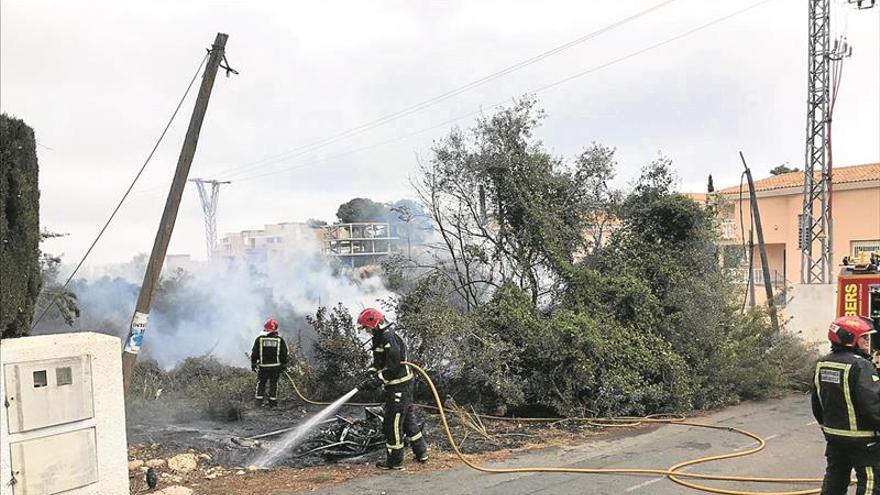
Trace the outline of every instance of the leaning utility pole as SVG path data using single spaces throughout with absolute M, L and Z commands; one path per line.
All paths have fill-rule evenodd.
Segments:
M 769 264 L 764 237 L 756 193 L 750 169 L 747 165 L 742 152 L 739 153 L 744 167 L 749 187 L 751 208 L 753 215 L 761 259 L 762 271 L 768 308 L 772 327 L 774 331 L 778 331 L 779 328 L 769 268 Z
M 196 178 L 188 181 L 196 183 L 204 216 L 206 239 L 207 251 L 208 259 L 213 258 L 218 248 L 218 240 L 216 215 L 219 198 L 219 189 L 221 184 L 230 184 L 230 181 L 221 181 Z M 211 185 L 210 192 L 207 188 L 207 185 Z
M 151 305 L 154 287 L 159 278 L 176 219 L 182 195 L 196 148 L 202 123 L 204 119 L 213 85 L 220 63 L 225 57 L 224 52 L 228 34 L 218 33 L 211 49 L 196 102 L 177 165 L 175 173 L 160 223 L 130 326 L 130 330 L 122 353 L 123 385 L 127 388 L 143 339 Z

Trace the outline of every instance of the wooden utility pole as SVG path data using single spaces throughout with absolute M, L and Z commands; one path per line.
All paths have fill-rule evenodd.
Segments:
M 770 278 L 769 264 L 764 239 L 763 232 L 754 184 L 750 170 L 741 151 L 740 156 L 745 169 L 749 187 L 751 208 L 754 218 L 755 227 L 761 258 L 762 271 L 769 313 L 773 330 L 778 332 L 779 328 L 772 286 L 772 282 Z
M 756 299 L 754 273 L 754 252 L 755 248 L 754 241 L 754 230 L 750 228 L 749 233 L 749 262 L 748 266 L 749 272 L 748 277 L 749 305 L 753 310 L 756 305 Z
M 162 216 L 130 326 L 130 330 L 122 354 L 123 379 L 124 387 L 127 388 L 142 342 L 151 306 L 154 288 L 159 278 L 175 223 L 181 199 L 189 171 L 195 152 L 200 132 L 219 65 L 224 58 L 225 45 L 229 35 L 222 33 L 218 33 L 211 49 L 191 119 L 179 157 L 175 173 Z

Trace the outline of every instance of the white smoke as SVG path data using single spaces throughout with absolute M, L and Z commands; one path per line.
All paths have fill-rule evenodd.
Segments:
M 307 353 L 314 334 L 304 317 L 314 314 L 319 306 L 332 306 L 342 302 L 355 316 L 363 307 L 374 306 L 391 295 L 378 275 L 362 270 L 343 269 L 320 253 L 316 243 L 301 243 L 295 250 L 269 254 L 266 262 L 255 266 L 242 261 L 215 261 L 195 264 L 188 272 L 163 273 L 164 282 L 155 295 L 141 350 L 141 358 L 151 358 L 167 369 L 188 357 L 210 354 L 226 364 L 246 366 L 245 352 L 249 352 L 266 319 L 271 317 L 279 320 L 280 334 L 291 343 L 301 338 Z M 71 287 L 77 295 L 82 315 L 74 324 L 74 330 L 88 330 L 117 335 L 125 339 L 143 276 L 143 257 L 136 257 L 130 264 L 90 269 L 87 278 L 76 278 Z M 70 331 L 60 320 L 48 318 L 34 333 L 52 333 Z

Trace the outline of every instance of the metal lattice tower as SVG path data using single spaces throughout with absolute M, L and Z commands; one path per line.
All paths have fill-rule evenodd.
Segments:
M 831 195 L 831 115 L 833 110 L 832 91 L 838 88 L 840 66 L 836 67 L 837 81 L 832 81 L 833 66 L 852 53 L 844 38 L 831 43 L 830 0 L 809 0 L 808 70 L 807 112 L 803 204 L 799 228 L 799 248 L 802 252 L 801 269 L 801 284 L 828 283 L 833 282 Z M 874 7 L 875 0 L 848 0 L 860 10 Z
M 219 189 L 221 184 L 229 184 L 229 181 L 221 181 L 195 178 L 188 181 L 196 183 L 204 215 L 207 252 L 209 259 L 213 257 L 219 245 L 216 222 L 216 216 L 219 197 Z M 210 191 L 207 189 L 210 184 Z
M 830 254 L 830 244 L 827 234 L 829 215 L 828 209 L 827 132 L 828 113 L 830 98 L 830 0 L 810 0 L 809 7 L 808 75 L 806 143 L 803 202 L 799 242 L 802 253 L 801 272 L 801 283 L 825 283 L 831 265 Z

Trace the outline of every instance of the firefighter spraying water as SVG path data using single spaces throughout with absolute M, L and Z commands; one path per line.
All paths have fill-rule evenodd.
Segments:
M 386 442 L 386 458 L 375 465 L 381 469 L 402 469 L 405 443 L 409 443 L 418 462 L 423 463 L 428 461 L 427 444 L 422 432 L 423 426 L 413 407 L 413 373 L 406 361 L 407 355 L 406 344 L 393 330 L 380 310 L 369 308 L 361 312 L 357 320 L 358 327 L 371 333 L 372 355 L 372 364 L 367 371 L 368 377 L 355 388 L 326 407 L 284 437 L 254 461 L 253 466 L 260 469 L 270 467 L 287 452 L 297 447 L 317 425 L 332 415 L 346 402 L 360 390 L 367 391 L 384 387 L 383 404 L 383 432 Z M 255 370 L 259 368 L 260 376 L 256 400 L 260 405 L 265 387 L 265 380 L 269 380 L 269 403 L 273 404 L 277 383 L 277 376 L 283 368 L 275 353 L 267 353 L 263 346 L 273 339 L 281 341 L 269 346 L 272 351 L 282 350 L 286 358 L 286 347 L 283 340 L 277 336 L 277 322 L 271 319 L 266 322 L 265 329 L 270 334 L 257 338 L 251 356 Z M 270 364 L 265 373 L 262 363 Z
M 407 356 L 406 344 L 393 330 L 392 325 L 386 322 L 382 312 L 374 308 L 367 308 L 361 312 L 357 320 L 358 326 L 371 334 L 373 359 L 371 367 L 367 369 L 369 376 L 357 388 L 363 390 L 372 390 L 384 385 L 383 407 L 384 411 L 383 431 L 386 438 L 386 459 L 376 464 L 381 469 L 401 469 L 404 455 L 404 441 L 408 440 L 417 461 L 423 463 L 428 461 L 427 445 L 422 432 L 423 426 L 413 408 L 413 373 L 409 365 L 405 363 Z

